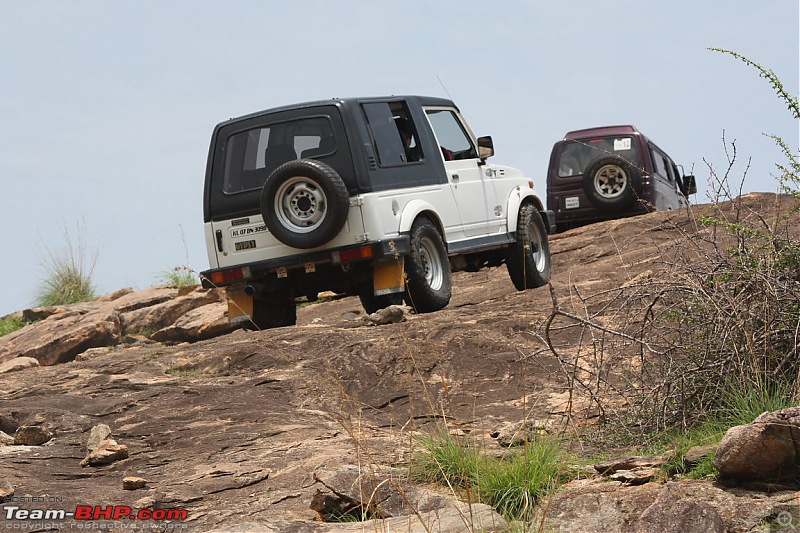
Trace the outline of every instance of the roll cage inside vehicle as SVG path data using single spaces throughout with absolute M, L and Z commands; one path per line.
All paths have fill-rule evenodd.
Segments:
M 418 312 L 436 311 L 448 305 L 451 294 L 451 272 L 506 264 L 515 288 L 522 290 L 547 284 L 551 272 L 548 235 L 553 225 L 553 213 L 546 211 L 531 182 L 518 170 L 488 163 L 494 152 L 491 136 L 476 138 L 452 101 L 434 97 L 396 96 L 334 99 L 280 107 L 223 122 L 215 127 L 209 152 L 204 191 L 205 236 L 210 269 L 200 274 L 204 287 L 226 287 L 229 304 L 229 320 L 262 329 L 296 323 L 295 297 L 315 300 L 321 291 L 358 295 L 368 313 L 404 300 Z

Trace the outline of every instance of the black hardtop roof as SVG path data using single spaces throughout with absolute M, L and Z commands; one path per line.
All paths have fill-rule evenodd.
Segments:
M 620 135 L 644 135 L 633 125 L 612 125 L 571 131 L 566 134 L 563 140 L 565 141 L 577 139 L 584 139 L 590 137 L 598 137 Z
M 394 95 L 390 96 L 353 97 L 339 98 L 333 98 L 326 100 L 319 100 L 285 105 L 248 114 L 243 116 L 232 118 L 220 124 L 220 126 L 228 123 L 235 122 L 273 113 L 299 109 L 309 108 L 332 105 L 342 107 L 349 107 L 363 103 L 374 101 L 394 101 L 405 100 L 416 103 L 422 106 L 439 106 L 456 107 L 453 101 L 445 98 L 428 96 L 412 95 Z

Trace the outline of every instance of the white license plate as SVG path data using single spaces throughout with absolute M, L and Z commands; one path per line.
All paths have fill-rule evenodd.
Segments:
M 243 227 L 235 227 L 230 229 L 231 238 L 235 238 L 240 237 L 266 232 L 267 228 L 265 224 L 256 225 Z
M 565 208 L 568 209 L 572 209 L 579 208 L 580 206 L 579 201 L 579 197 L 568 197 L 566 198 L 565 199 Z

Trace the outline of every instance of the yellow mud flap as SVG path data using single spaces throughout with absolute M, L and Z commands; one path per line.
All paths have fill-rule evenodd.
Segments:
M 403 292 L 404 288 L 404 258 L 401 256 L 374 260 L 373 265 L 374 295 L 378 296 Z
M 245 293 L 245 285 L 233 285 L 226 288 L 226 297 L 228 304 L 228 319 L 230 323 L 238 323 L 251 320 L 253 311 L 253 298 Z

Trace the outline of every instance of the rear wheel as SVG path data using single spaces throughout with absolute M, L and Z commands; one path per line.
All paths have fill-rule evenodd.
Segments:
M 407 303 L 418 313 L 432 312 L 440 310 L 447 306 L 451 297 L 451 274 L 449 262 L 445 246 L 437 229 L 431 221 L 425 218 L 418 218 L 411 227 L 411 236 L 410 251 L 406 259 L 406 289 L 405 298 Z
M 549 282 L 551 270 L 551 261 L 548 237 L 541 215 L 532 203 L 525 203 L 520 208 L 517 227 L 516 242 L 509 247 L 506 264 L 510 277 L 516 289 L 520 291 L 545 285 Z
M 261 330 L 294 325 L 296 324 L 296 306 L 293 296 L 286 290 L 281 290 L 260 295 L 255 297 L 253 303 L 253 309 L 252 322 L 245 326 L 251 329 L 256 329 Z

